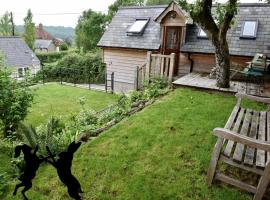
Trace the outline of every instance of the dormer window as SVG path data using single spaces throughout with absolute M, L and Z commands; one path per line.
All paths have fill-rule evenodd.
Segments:
M 199 38 L 207 38 L 207 33 L 206 35 L 205 31 L 200 28 L 197 36 Z
M 136 20 L 133 24 L 129 29 L 127 32 L 127 35 L 132 36 L 138 36 L 143 35 L 145 29 L 149 21 L 149 19 L 136 19 Z
M 256 38 L 258 23 L 258 21 L 244 21 L 243 26 L 242 24 L 241 36 L 239 37 L 243 38 L 247 38 L 254 39 Z

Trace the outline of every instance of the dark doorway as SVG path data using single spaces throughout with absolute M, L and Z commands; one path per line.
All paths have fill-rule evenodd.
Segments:
M 166 26 L 164 27 L 163 42 L 163 54 L 168 55 L 172 53 L 175 53 L 175 59 L 174 72 L 174 76 L 178 76 L 179 60 L 180 47 L 181 39 L 182 27 L 172 26 Z

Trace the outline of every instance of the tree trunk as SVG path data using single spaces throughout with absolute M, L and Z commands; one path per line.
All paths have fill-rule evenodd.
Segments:
M 221 40 L 217 40 L 213 41 L 213 43 L 215 47 L 215 51 L 216 67 L 215 72 L 216 74 L 217 86 L 223 88 L 229 88 L 230 86 L 230 58 L 228 45 L 226 39 L 227 38 L 225 38 Z

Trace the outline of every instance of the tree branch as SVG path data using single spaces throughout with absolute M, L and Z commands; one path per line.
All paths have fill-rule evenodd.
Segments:
M 231 23 L 234 17 L 237 12 L 237 5 L 238 1 L 236 0 L 229 0 L 227 4 L 226 6 L 225 4 L 226 9 L 225 7 L 226 12 L 224 16 L 224 19 L 220 27 L 219 38 L 226 38 L 227 31 L 229 30 Z

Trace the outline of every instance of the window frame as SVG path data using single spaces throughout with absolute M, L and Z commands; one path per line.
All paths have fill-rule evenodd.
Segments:
M 128 36 L 139 36 L 143 35 L 144 32 L 150 20 L 150 18 L 136 18 L 132 25 L 128 27 L 128 28 L 127 32 L 126 32 Z M 131 28 L 136 22 L 137 21 L 146 21 L 145 25 L 143 26 L 140 32 L 129 31 Z
M 205 32 L 206 35 L 204 36 L 200 35 L 203 30 L 204 33 L 204 30 L 203 29 L 199 27 L 199 32 L 198 30 L 197 38 L 202 39 L 208 39 L 208 38 L 207 34 Z
M 240 38 L 243 39 L 256 39 L 257 37 L 258 23 L 259 23 L 258 20 L 246 20 L 244 21 L 243 22 L 241 27 L 241 31 Z M 244 35 L 245 23 L 248 22 L 255 22 L 255 28 L 254 32 L 255 31 L 253 36 L 249 35 Z

